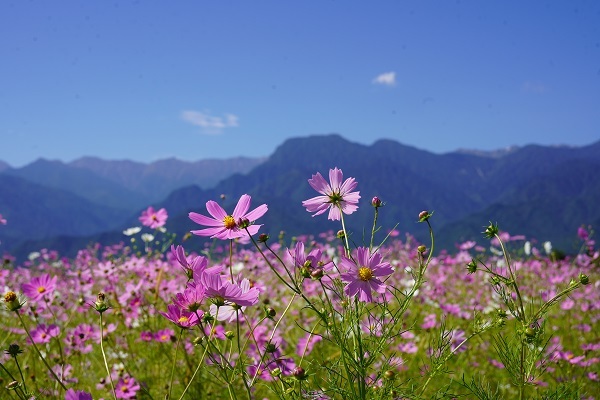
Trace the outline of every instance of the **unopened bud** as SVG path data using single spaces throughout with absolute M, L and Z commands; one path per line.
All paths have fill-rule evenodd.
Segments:
M 345 237 L 346 236 L 344 231 L 343 230 L 339 230 L 336 235 L 338 239 L 344 239 Z
M 324 276 L 324 272 L 322 268 L 318 268 L 311 272 L 311 278 L 315 280 L 319 280 L 320 279 Z
M 373 196 L 371 203 L 373 207 L 378 208 L 382 206 L 383 204 L 383 203 L 380 198 L 379 199 L 376 195 L 374 198 Z
M 422 254 L 426 252 L 427 251 L 427 247 L 424 245 L 419 245 L 417 248 L 418 252 Z
M 420 222 L 424 222 L 428 220 L 431 216 L 434 213 L 430 213 L 426 210 L 422 211 L 418 214 L 419 223 Z
M 584 274 L 580 274 L 579 277 L 579 282 L 583 285 L 588 285 L 590 283 L 589 278 L 588 276 Z
M 266 243 L 268 241 L 269 237 L 269 235 L 263 233 L 259 235 L 258 240 L 259 243 Z
M 224 334 L 227 339 L 232 340 L 235 336 L 234 332 L 232 331 L 226 331 Z
M 294 377 L 298 380 L 306 380 L 308 377 L 305 370 L 301 367 L 295 367 L 292 373 Z

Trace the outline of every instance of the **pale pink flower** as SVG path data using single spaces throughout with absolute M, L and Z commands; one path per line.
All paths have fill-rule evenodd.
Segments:
M 267 212 L 268 208 L 266 204 L 261 205 L 249 212 L 251 196 L 244 194 L 240 198 L 232 214 L 228 214 L 217 202 L 211 200 L 206 203 L 206 207 L 212 218 L 193 212 L 189 212 L 189 218 L 196 223 L 210 227 L 204 229 L 191 231 L 191 233 L 200 236 L 207 236 L 224 240 L 229 239 L 233 239 L 247 236 L 246 228 L 251 236 L 257 233 L 261 225 L 254 225 L 253 222 L 262 216 Z
M 329 172 L 330 183 L 327 182 L 319 172 L 311 177 L 308 181 L 311 187 L 323 195 L 303 201 L 302 205 L 306 208 L 308 212 L 314 213 L 313 216 L 320 215 L 329 209 L 328 220 L 341 220 L 341 211 L 345 214 L 351 214 L 357 210 L 357 205 L 360 198 L 359 191 L 351 192 L 356 188 L 357 184 L 354 178 L 348 178 L 342 182 L 343 178 L 343 174 L 341 170 L 336 167 Z
M 168 218 L 168 214 L 165 208 L 162 208 L 157 211 L 155 211 L 153 207 L 149 206 L 146 210 L 142 211 L 141 215 L 138 220 L 145 226 L 150 227 L 148 228 L 155 229 L 164 226 Z

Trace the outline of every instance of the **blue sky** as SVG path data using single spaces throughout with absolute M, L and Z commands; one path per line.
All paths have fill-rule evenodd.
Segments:
M 41 157 L 69 161 L 85 155 L 147 162 L 168 157 L 191 160 L 240 156 L 267 156 L 287 138 L 336 132 L 352 141 L 369 144 L 382 137 L 438 153 L 464 148 L 489 150 L 528 143 L 586 145 L 600 139 L 600 1 L 308 1 L 296 2 L 274 1 L 62 1 L 33 1 L 0 2 L 0 159 L 18 167 Z

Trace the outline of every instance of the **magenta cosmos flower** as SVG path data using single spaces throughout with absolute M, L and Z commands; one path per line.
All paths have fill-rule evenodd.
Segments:
M 169 304 L 167 307 L 168 312 L 160 312 L 160 314 L 181 328 L 188 329 L 198 324 L 199 322 L 196 314 L 182 309 L 174 304 Z
M 253 225 L 252 223 L 266 213 L 268 209 L 266 204 L 261 205 L 249 212 L 251 196 L 244 194 L 240 198 L 232 214 L 227 214 L 225 210 L 216 202 L 211 200 L 206 203 L 206 207 L 212 218 L 193 212 L 189 212 L 189 217 L 192 221 L 201 225 L 208 226 L 209 228 L 191 231 L 191 233 L 200 236 L 207 236 L 224 240 L 238 238 L 247 236 L 245 228 L 241 227 L 240 222 L 247 226 L 248 232 L 252 235 L 257 233 L 261 225 Z M 245 224 L 246 220 L 249 224 Z
M 341 276 L 342 281 L 348 284 L 344 287 L 344 291 L 347 296 L 352 297 L 359 295 L 359 301 L 366 302 L 373 302 L 372 291 L 382 294 L 386 292 L 386 286 L 380 278 L 389 276 L 394 271 L 388 262 L 382 262 L 382 256 L 378 253 L 370 254 L 370 249 L 363 247 L 358 247 L 354 254 L 355 260 L 350 259 L 344 256 L 341 257 L 340 266 L 343 272 Z
M 341 220 L 341 212 L 347 214 L 351 214 L 357 210 L 357 205 L 360 198 L 359 191 L 353 192 L 351 191 L 356 188 L 357 184 L 354 178 L 348 178 L 343 182 L 343 171 L 337 168 L 330 169 L 329 175 L 330 183 L 325 180 L 319 172 L 313 176 L 308 181 L 311 187 L 323 195 L 303 201 L 302 205 L 306 208 L 308 212 L 314 213 L 313 216 L 322 214 L 329 209 L 328 220 Z
M 165 208 L 162 208 L 157 211 L 155 211 L 153 207 L 149 206 L 146 210 L 142 211 L 141 215 L 138 220 L 145 226 L 150 227 L 148 228 L 155 229 L 164 226 L 168 218 L 168 214 Z
M 52 293 L 56 289 L 56 285 L 57 277 L 55 276 L 51 278 L 49 274 L 45 274 L 38 277 L 32 278 L 29 283 L 22 284 L 22 288 L 23 294 L 27 296 L 30 300 L 36 301 L 41 300 L 45 296 Z

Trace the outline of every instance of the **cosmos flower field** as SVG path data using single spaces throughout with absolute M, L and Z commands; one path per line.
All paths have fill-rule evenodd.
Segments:
M 482 246 L 471 242 L 459 244 L 454 254 L 435 250 L 435 212 L 415 210 L 416 226 L 431 233 L 431 242 L 419 243 L 410 234 L 397 232 L 385 220 L 385 203 L 380 198 L 361 199 L 358 183 L 335 168 L 329 171 L 329 181 L 318 172 L 307 181 L 318 195 L 301 203 L 312 216 L 339 221 L 339 231 L 307 236 L 270 238 L 261 232 L 260 218 L 268 212 L 268 203 L 252 207 L 250 195 L 243 195 L 231 214 L 213 200 L 189 215 L 198 226 L 184 241 L 166 232 L 167 210 L 149 208 L 140 215 L 140 225 L 124 232 L 124 244 L 110 246 L 95 245 L 81 250 L 73 260 L 46 249 L 31 254 L 29 260 L 17 266 L 8 256 L 0 273 L 0 285 L 4 290 L 0 329 L 0 398 L 5 399 L 428 399 L 600 399 L 600 253 L 596 248 L 591 227 L 582 227 L 572 234 L 581 241 L 581 252 L 563 257 L 552 251 L 550 243 L 531 243 L 526 238 L 501 231 L 501 225 L 482 220 Z M 357 241 L 344 224 L 360 206 L 373 208 L 373 231 L 389 232 L 383 243 Z M 198 236 L 210 238 L 204 247 L 193 245 Z

